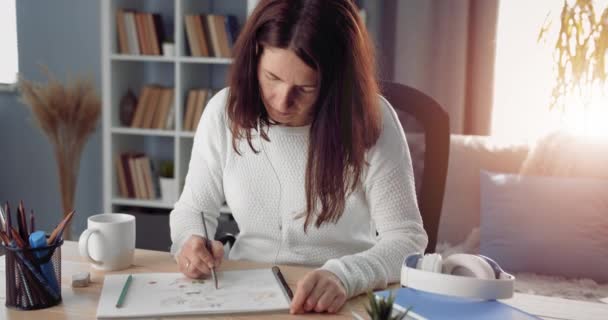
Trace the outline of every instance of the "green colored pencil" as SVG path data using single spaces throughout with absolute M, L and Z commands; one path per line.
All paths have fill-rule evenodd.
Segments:
M 129 275 L 123 286 L 121 293 L 118 300 L 116 304 L 116 308 L 121 308 L 123 304 L 125 297 L 131 282 L 132 282 L 132 275 Z

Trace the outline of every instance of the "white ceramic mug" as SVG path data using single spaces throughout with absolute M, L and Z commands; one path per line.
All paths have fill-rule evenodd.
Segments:
M 118 213 L 109 213 L 90 216 L 87 221 L 87 228 L 81 235 L 79 241 L 79 254 L 89 260 L 94 268 L 106 271 L 125 269 L 132 265 L 135 246 L 135 231 L 136 233 L 135 218 L 133 215 Z

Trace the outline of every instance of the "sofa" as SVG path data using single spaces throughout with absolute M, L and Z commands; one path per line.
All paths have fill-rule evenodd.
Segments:
M 458 244 L 464 242 L 474 228 L 480 225 L 480 183 L 479 178 L 480 170 L 496 171 L 514 173 L 518 172 L 530 149 L 530 145 L 524 142 L 518 143 L 506 143 L 490 137 L 466 135 L 450 135 L 450 152 L 448 164 L 448 172 L 438 235 L 438 243 Z
M 518 173 L 530 162 L 530 155 L 540 149 L 538 145 L 525 142 L 505 142 L 492 137 L 459 135 L 450 135 L 450 152 L 444 199 L 439 228 L 437 251 L 445 256 L 454 253 L 479 253 L 489 235 L 483 233 L 485 224 L 481 222 L 484 212 L 488 207 L 484 197 L 489 195 L 482 188 L 484 172 L 494 172 L 506 174 L 513 177 L 519 177 Z M 516 276 L 516 291 L 521 292 L 599 302 L 608 297 L 608 283 L 585 277 L 570 277 L 561 273 L 559 267 L 551 266 L 545 269 L 537 267 L 533 270 L 526 270 L 525 266 L 514 272 Z M 600 242 L 602 246 L 608 243 L 608 238 L 602 231 Z M 579 266 L 583 268 L 589 265 L 590 261 L 580 261 Z M 491 256 L 494 252 L 490 249 L 482 254 Z M 593 183 L 603 183 L 608 180 L 592 180 Z M 597 147 L 585 146 L 585 148 L 597 151 Z M 525 229 L 527 221 L 519 224 Z M 512 214 L 503 210 L 502 215 Z M 502 231 L 494 228 L 491 232 Z M 608 269 L 608 264 L 600 268 Z M 577 151 L 570 154 L 582 154 Z M 597 241 L 596 235 L 593 241 Z

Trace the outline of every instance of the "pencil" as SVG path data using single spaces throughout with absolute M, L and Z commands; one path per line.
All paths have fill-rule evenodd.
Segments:
M 63 233 L 64 229 L 72 218 L 75 212 L 73 209 L 69 214 L 65 216 L 63 220 L 60 222 L 52 232 L 48 239 L 47 238 L 47 243 L 50 245 L 60 238 Z
M 21 238 L 22 239 L 27 239 L 28 237 L 26 215 L 24 205 L 23 206 L 23 201 L 21 200 L 17 209 L 17 217 L 18 231 Z
M 123 286 L 121 293 L 118 300 L 116 304 L 116 308 L 121 308 L 124 302 L 125 297 L 128 290 L 132 281 L 132 275 L 129 275 L 126 280 L 124 285 Z
M 3 231 L 7 230 L 6 229 L 6 220 L 4 210 L 3 211 L 1 204 L 0 207 L 0 229 Z
M 30 219 L 29 234 L 32 234 L 35 230 L 35 218 L 33 209 L 32 208 L 30 215 Z
M 8 202 L 6 202 L 5 206 L 6 222 L 5 231 L 9 239 L 9 242 L 12 238 L 12 231 L 11 233 L 12 225 L 10 209 Z
M 213 257 L 212 247 L 211 244 L 211 240 L 209 239 L 206 224 L 204 213 L 205 212 L 201 212 L 205 237 L 205 245 L 209 253 Z M 218 281 L 217 276 L 215 271 L 215 267 L 214 265 L 211 269 L 211 271 L 212 277 L 215 285 L 215 289 L 218 289 Z
M 4 231 L 0 230 L 0 240 L 1 238 L 3 242 L 6 247 L 8 247 L 10 246 L 10 242 L 9 238 Z

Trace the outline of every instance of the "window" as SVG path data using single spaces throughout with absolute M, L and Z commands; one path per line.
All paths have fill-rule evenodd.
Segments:
M 591 103 L 592 110 L 594 104 L 598 105 L 597 112 L 589 113 L 580 108 L 572 108 L 573 112 L 565 115 L 549 111 L 552 89 L 554 84 L 553 57 L 553 49 L 558 32 L 560 22 L 559 18 L 564 1 L 551 0 L 511 0 L 500 1 L 497 27 L 494 96 L 494 104 L 492 112 L 492 135 L 501 139 L 512 140 L 534 139 L 558 127 L 572 129 L 578 133 L 607 135 L 607 128 L 605 124 L 608 119 L 608 99 L 604 93 L 594 93 L 593 99 L 600 98 Z M 551 21 L 545 43 L 537 41 L 539 33 L 546 21 Z M 593 0 L 597 17 L 608 4 L 608 0 Z
M 15 0 L 4 0 L 0 2 L 0 31 L 0 41 L 1 45 L 0 56 L 0 89 L 9 89 L 13 88 L 17 80 L 18 66 L 17 36 L 16 27 L 16 19 Z

